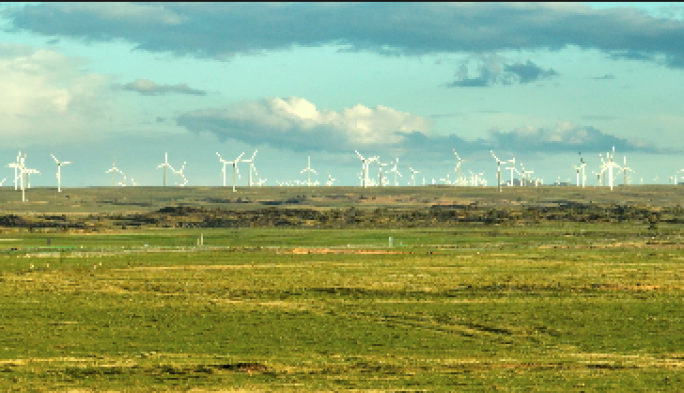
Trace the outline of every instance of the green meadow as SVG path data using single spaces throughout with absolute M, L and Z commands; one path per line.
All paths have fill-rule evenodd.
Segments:
M 662 224 L 648 231 L 646 223 L 542 223 L 527 226 L 459 225 L 446 228 L 374 229 L 279 229 L 275 228 L 130 230 L 117 233 L 33 233 L 7 230 L 0 234 L 0 388 L 5 391 L 201 391 L 262 390 L 295 391 L 383 390 L 478 391 L 503 390 L 574 391 L 677 390 L 684 386 L 684 278 L 681 230 L 678 225 Z M 201 235 L 205 245 L 196 245 Z

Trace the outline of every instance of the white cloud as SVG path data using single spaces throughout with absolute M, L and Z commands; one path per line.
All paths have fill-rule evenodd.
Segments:
M 21 146 L 31 143 L 44 143 L 77 136 L 86 129 L 92 132 L 93 121 L 104 117 L 105 107 L 101 98 L 109 80 L 108 76 L 82 72 L 79 68 L 83 63 L 81 59 L 65 56 L 55 51 L 31 48 L 27 46 L 0 44 L 0 114 L 0 124 L 4 146 Z
M 178 123 L 192 131 L 198 132 L 209 131 L 224 139 L 233 139 L 256 145 L 268 143 L 275 146 L 297 150 L 316 150 L 337 151 L 354 149 L 366 145 L 389 145 L 398 144 L 404 141 L 405 134 L 415 132 L 428 136 L 431 131 L 432 121 L 421 116 L 403 112 L 380 105 L 372 109 L 360 104 L 340 111 L 320 110 L 312 103 L 303 98 L 291 97 L 286 99 L 276 98 L 268 98 L 258 101 L 245 102 L 219 109 L 211 109 L 186 113 L 179 118 Z

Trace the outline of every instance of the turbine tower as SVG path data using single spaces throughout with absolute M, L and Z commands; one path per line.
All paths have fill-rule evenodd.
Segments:
M 300 173 L 308 172 L 307 173 L 307 186 L 311 186 L 310 176 L 311 172 L 317 174 L 317 172 L 311 168 L 310 163 L 310 156 L 308 156 L 308 163 L 307 167 L 303 169 Z
M 516 171 L 517 171 L 515 167 L 515 156 L 512 160 L 506 161 L 512 165 L 508 168 L 511 172 L 511 183 L 510 181 L 511 186 L 514 186 L 514 176 L 513 172 Z
M 184 162 L 180 170 L 174 170 L 173 173 L 180 175 L 181 179 L 182 177 L 183 182 L 182 184 L 176 183 L 181 187 L 186 185 L 188 181 L 187 180 L 183 173 L 186 163 L 187 162 Z
M 229 164 L 233 166 L 233 192 L 236 192 L 235 184 L 236 180 L 235 178 L 236 176 L 236 171 L 239 177 L 239 169 L 237 165 L 244 154 L 244 152 L 239 155 L 235 160 L 231 162 L 229 161 L 225 161 L 218 152 L 216 153 L 220 160 L 223 164 L 224 185 L 225 187 L 225 177 L 226 173 L 225 169 L 227 164 Z
M 106 171 L 105 173 L 112 173 L 113 187 L 117 186 L 116 185 L 115 176 L 116 172 L 120 172 L 122 174 L 124 173 L 119 169 L 116 166 L 116 157 L 114 158 L 113 167 Z
M 21 168 L 20 161 L 21 163 L 21 152 L 19 151 L 18 155 L 15 160 L 15 162 L 8 164 L 7 167 L 14 168 L 15 173 L 13 182 L 14 184 L 15 191 L 18 190 L 18 172 Z
M 173 167 L 168 163 L 168 155 L 169 154 L 165 153 L 165 161 L 156 168 L 163 168 L 163 186 L 166 187 L 167 183 L 166 168 L 168 168 L 173 172 L 175 171 Z
M 249 168 L 248 185 L 251 187 L 253 184 L 252 178 L 253 164 L 254 159 L 258 151 L 259 150 L 255 150 L 255 151 L 249 160 L 244 160 L 241 162 L 249 163 Z
M 635 173 L 635 171 L 628 167 L 627 168 L 626 161 L 626 156 L 624 156 L 624 166 L 622 167 L 623 171 L 623 185 L 627 186 L 627 171 L 631 171 L 631 172 Z M 674 182 L 676 186 L 677 181 L 677 177 L 675 173 Z
M 333 186 L 333 183 L 338 180 L 332 178 L 331 174 L 328 171 L 328 181 L 326 182 L 326 186 Z
M 403 177 L 397 168 L 399 159 L 397 157 L 396 160 L 394 167 L 388 172 L 393 172 L 394 174 L 394 180 L 395 186 L 398 186 L 397 178 L 397 174 L 401 177 Z
M 580 176 L 581 166 L 575 166 L 574 164 L 572 165 L 575 170 L 576 170 L 576 186 L 579 187 L 580 185 Z
M 609 185 L 612 192 L 614 184 L 613 173 L 613 168 L 620 168 L 620 166 L 614 162 L 615 148 L 613 146 L 612 155 L 609 153 L 607 153 L 608 162 L 606 163 L 608 169 Z
M 359 152 L 355 150 L 356 153 L 358 157 L 362 162 L 362 184 L 363 188 L 367 188 L 368 178 L 368 165 L 369 163 L 367 159 L 362 156 Z
M 383 175 L 383 167 L 391 165 L 391 163 L 381 163 L 378 159 L 377 162 L 379 166 L 379 182 L 378 186 L 382 187 L 383 185 L 383 178 L 382 173 Z
M 415 186 L 415 175 L 416 173 L 420 173 L 420 171 L 414 170 L 412 167 L 408 166 L 411 172 L 411 178 L 413 186 Z
M 500 161 L 497 157 L 493 152 L 494 151 L 490 151 L 492 155 L 495 159 L 496 160 L 498 165 L 497 174 L 497 180 L 498 188 L 499 192 L 502 192 L 501 179 L 501 166 L 502 162 L 504 164 L 510 162 L 508 161 L 503 161 L 505 162 Z M 477 186 L 477 181 L 475 185 Z
M 58 167 L 56 175 L 58 182 L 58 192 L 61 192 L 61 166 L 64 165 L 70 164 L 72 162 L 60 162 L 52 153 L 51 155 L 52 157 L 56 163 Z
M 462 162 L 466 162 L 470 160 L 465 159 L 461 159 L 455 150 L 456 149 L 452 149 L 457 159 L 457 165 L 454 171 L 457 172 L 457 182 L 459 185 L 463 184 L 463 179 L 461 175 L 461 166 Z

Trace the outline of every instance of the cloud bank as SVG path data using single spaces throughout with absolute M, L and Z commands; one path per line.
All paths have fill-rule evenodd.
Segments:
M 93 123 L 107 116 L 107 104 L 104 97 L 110 78 L 105 75 L 84 72 L 80 68 L 85 62 L 79 58 L 65 56 L 53 50 L 36 49 L 29 46 L 5 44 L 0 44 L 0 113 L 0 126 L 3 146 L 17 147 L 31 143 L 63 142 L 81 135 L 81 131 L 88 128 L 91 136 Z
M 664 66 L 681 67 L 684 63 L 684 20 L 666 14 L 656 17 L 639 10 L 619 7 L 599 10 L 582 4 L 516 3 L 465 3 L 449 4 L 419 3 L 318 3 L 312 4 L 290 3 L 165 3 L 143 4 L 121 3 L 98 4 L 64 3 L 46 3 L 12 7 L 2 11 L 14 30 L 31 32 L 52 37 L 71 37 L 89 42 L 122 40 L 134 44 L 139 50 L 224 59 L 234 55 L 289 49 L 295 46 L 313 46 L 336 45 L 352 51 L 364 50 L 383 54 L 416 55 L 442 53 L 489 53 L 508 50 L 556 50 L 571 46 L 602 51 L 616 58 L 661 62 Z
M 132 91 L 139 93 L 142 95 L 150 96 L 163 95 L 172 93 L 180 94 L 204 96 L 208 93 L 202 90 L 191 88 L 186 83 L 173 85 L 167 84 L 158 84 L 150 80 L 142 79 L 137 79 L 136 81 L 121 85 L 116 85 L 116 87 L 123 90 Z
M 302 152 L 323 151 L 333 153 L 348 153 L 355 150 L 371 150 L 401 155 L 418 155 L 425 158 L 452 159 L 451 149 L 455 148 L 460 152 L 485 152 L 494 149 L 516 152 L 554 153 L 559 152 L 603 152 L 614 146 L 621 151 L 659 152 L 654 147 L 637 143 L 605 133 L 591 126 L 582 126 L 567 122 L 559 122 L 555 127 L 545 128 L 523 127 L 509 131 L 490 130 L 488 139 L 467 140 L 455 134 L 444 136 L 432 132 L 432 122 L 427 118 L 382 106 L 371 108 L 359 105 L 339 111 L 320 109 L 304 98 L 291 97 L 286 99 L 276 98 L 267 98 L 257 101 L 248 101 L 225 107 L 195 111 L 183 114 L 177 120 L 177 124 L 195 133 L 208 132 L 214 134 L 221 140 L 234 140 L 256 146 L 266 144 L 281 149 Z
M 431 121 L 420 116 L 406 113 L 382 106 L 371 108 L 359 105 L 339 111 L 318 110 L 315 105 L 303 98 L 291 97 L 286 99 L 276 98 L 266 98 L 262 100 L 245 102 L 223 108 L 202 110 L 184 114 L 178 118 L 178 124 L 194 132 L 211 132 L 222 140 L 232 139 L 253 145 L 268 144 L 275 147 L 298 151 L 309 151 L 348 152 L 363 146 L 382 145 L 390 146 L 400 143 L 403 139 L 403 133 L 417 132 L 426 135 L 430 135 Z

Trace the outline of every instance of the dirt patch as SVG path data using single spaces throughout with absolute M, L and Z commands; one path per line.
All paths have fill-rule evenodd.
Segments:
M 388 251 L 390 250 L 369 250 L 347 249 L 314 248 L 295 248 L 288 253 L 297 254 L 380 254 L 384 255 L 389 254 L 414 254 L 414 252 Z

